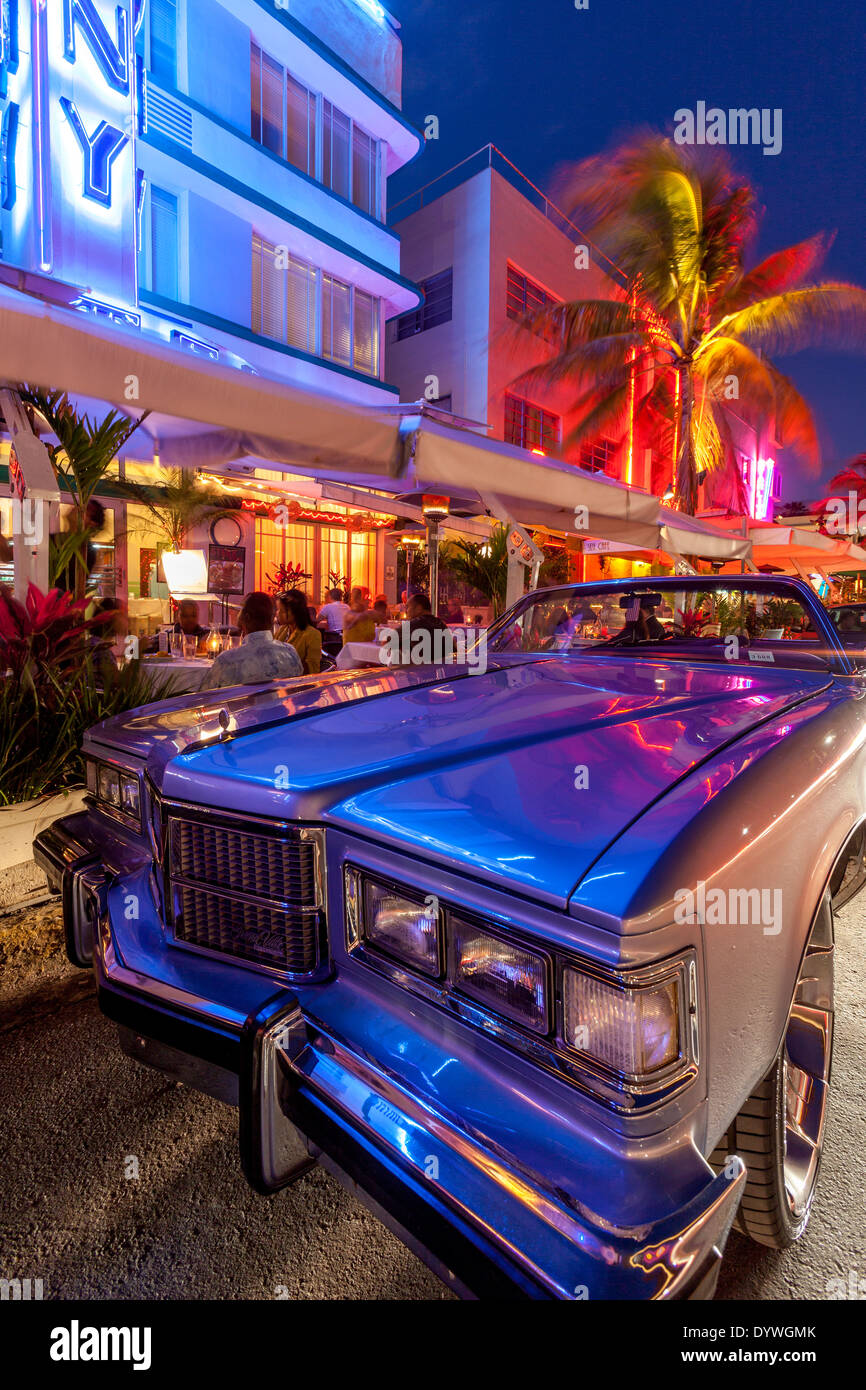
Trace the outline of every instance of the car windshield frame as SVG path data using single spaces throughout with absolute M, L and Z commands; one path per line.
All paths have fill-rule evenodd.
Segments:
M 533 604 L 540 600 L 555 601 L 561 594 L 563 605 L 582 593 L 588 596 L 605 594 L 687 592 L 704 593 L 714 590 L 728 592 L 740 590 L 755 594 L 763 591 L 799 603 L 809 617 L 813 628 L 824 640 L 817 653 L 811 646 L 812 654 L 825 661 L 828 674 L 856 675 L 857 666 L 842 643 L 836 626 L 810 586 L 794 576 L 751 574 L 731 575 L 698 575 L 648 576 L 634 579 L 626 578 L 554 586 L 529 591 L 487 629 L 488 653 L 497 656 L 509 656 L 508 647 L 497 652 L 496 639 Z M 560 656 L 570 658 L 613 654 L 688 661 L 688 654 L 677 656 L 675 645 L 663 639 L 631 643 L 601 642 L 591 646 L 550 649 L 517 649 L 512 654 L 524 656 Z M 707 655 L 692 657 L 696 665 L 701 660 L 718 664 L 708 650 Z M 810 662 L 801 667 L 792 669 L 817 670 Z M 792 650 L 799 644 L 789 638 Z M 808 654 L 804 643 L 802 655 Z

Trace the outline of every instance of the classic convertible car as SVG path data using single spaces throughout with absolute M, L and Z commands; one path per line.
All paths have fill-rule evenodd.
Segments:
M 800 1237 L 809 1218 L 822 1150 L 833 1031 L 833 911 L 863 884 L 866 681 L 809 587 L 795 580 L 747 575 L 619 581 L 530 592 L 488 630 L 483 663 L 373 669 L 177 698 L 110 719 L 87 734 L 88 809 L 57 822 L 37 838 L 35 855 L 62 896 L 69 959 L 95 971 L 100 1004 L 129 1055 L 238 1106 L 241 1162 L 251 1184 L 265 1194 L 301 1177 L 314 1161 L 332 1171 L 463 1296 L 641 1299 L 712 1296 L 731 1224 L 776 1249 Z

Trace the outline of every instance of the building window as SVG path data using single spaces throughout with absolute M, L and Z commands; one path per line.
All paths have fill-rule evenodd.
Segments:
M 381 214 L 379 142 L 332 103 L 304 85 L 251 39 L 251 138 L 370 215 L 378 218 Z
M 377 194 L 379 182 L 378 155 L 378 143 L 359 126 L 353 125 L 352 202 L 363 211 L 371 215 L 375 215 L 378 204 Z
M 172 89 L 177 88 L 177 0 L 151 0 L 150 21 L 150 71 L 155 82 L 164 87 Z
M 288 73 L 286 79 L 286 157 L 287 161 L 312 177 L 316 177 L 316 96 Z
M 507 283 L 506 306 L 508 317 L 515 320 L 521 320 L 527 315 L 535 314 L 560 302 L 549 294 L 538 284 L 525 275 L 509 262 L 507 268 Z M 542 336 L 548 337 L 549 333 L 545 331 Z
M 540 449 L 546 452 L 553 451 L 558 447 L 560 435 L 560 417 L 513 395 L 505 394 L 505 442 L 527 449 Z
M 178 299 L 178 197 L 154 186 L 151 189 L 151 288 L 154 293 L 175 301 Z
M 351 120 L 325 99 L 323 103 L 323 149 L 322 182 L 334 192 L 348 200 L 350 195 L 350 174 Z
M 380 299 L 343 281 L 253 234 L 252 243 L 252 331 L 371 376 L 378 376 Z
M 453 270 L 449 269 L 421 282 L 418 286 L 425 299 L 418 309 L 403 315 L 397 320 L 395 336 L 397 341 L 401 341 L 443 323 L 449 322 L 452 317 Z
M 580 446 L 579 463 L 582 468 L 595 472 L 607 472 L 612 464 L 616 450 L 616 444 L 611 439 L 602 439 L 589 443 L 584 443 Z

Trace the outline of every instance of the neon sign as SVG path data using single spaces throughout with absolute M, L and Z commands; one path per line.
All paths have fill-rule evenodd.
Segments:
M 92 0 L 63 0 L 63 56 L 71 65 L 76 63 L 76 28 L 80 27 L 82 35 L 105 81 L 112 89 L 125 96 L 130 94 L 128 19 L 125 9 L 119 5 L 116 10 L 117 41 L 113 41 L 99 15 Z M 88 133 L 75 101 L 64 95 L 58 100 L 80 147 L 83 159 L 83 196 L 107 206 L 111 206 L 111 167 L 129 139 L 125 132 L 102 119 L 92 133 Z
M 758 520 L 765 520 L 769 514 L 775 467 L 775 462 L 771 459 L 744 458 L 742 462 L 742 471 L 745 484 L 749 515 Z
M 64 57 L 71 63 L 76 63 L 76 25 L 80 25 L 89 47 L 107 83 L 124 95 L 129 95 L 128 30 L 128 17 L 124 8 L 118 4 L 116 11 L 117 42 L 113 42 L 95 7 L 93 0 L 63 0 Z

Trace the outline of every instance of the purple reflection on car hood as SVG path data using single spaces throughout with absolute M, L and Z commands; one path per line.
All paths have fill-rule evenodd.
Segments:
M 828 687 L 826 674 L 585 655 L 509 661 L 503 658 L 483 675 L 414 670 L 360 673 L 202 702 L 193 698 L 110 720 L 94 732 L 98 740 L 147 758 L 151 774 L 168 797 L 259 815 L 324 821 L 563 907 L 575 885 L 605 848 L 646 808 L 698 765 L 760 722 Z M 220 742 L 219 709 L 242 736 Z

